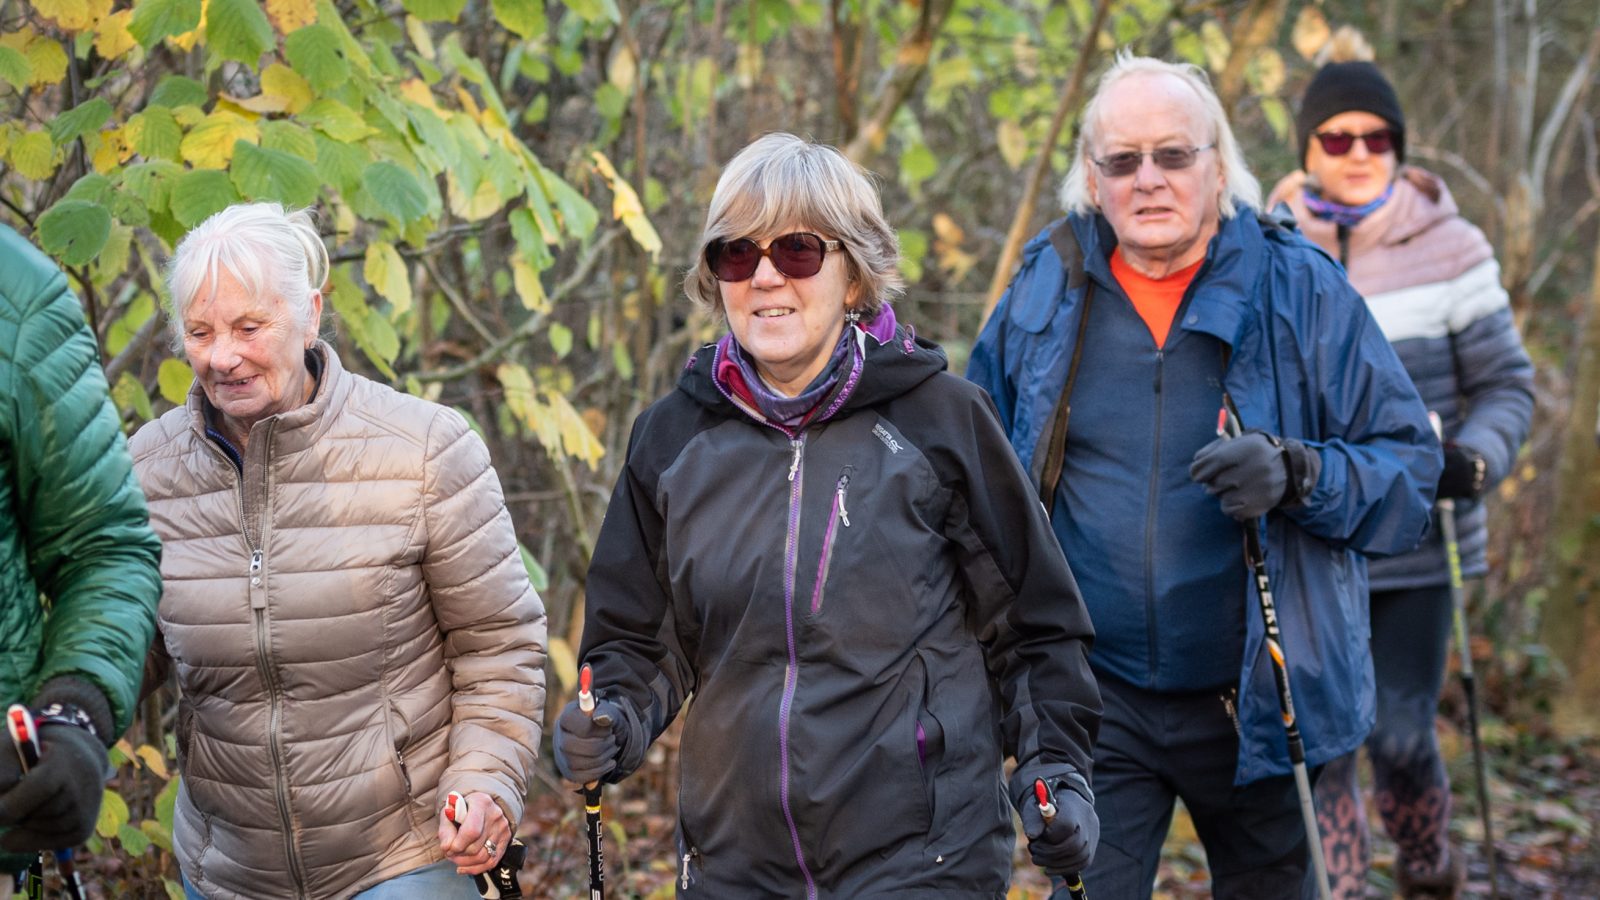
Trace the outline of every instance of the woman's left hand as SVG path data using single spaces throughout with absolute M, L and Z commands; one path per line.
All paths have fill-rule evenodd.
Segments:
M 467 811 L 465 819 L 458 827 L 440 807 L 438 833 L 440 847 L 450 862 L 456 865 L 458 874 L 475 875 L 490 870 L 509 846 L 513 835 L 511 826 L 499 805 L 486 793 L 474 792 L 465 796 Z

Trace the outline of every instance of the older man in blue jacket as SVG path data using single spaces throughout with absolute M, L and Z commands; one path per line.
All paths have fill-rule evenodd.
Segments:
M 1205 845 L 1217 898 L 1312 896 L 1308 850 L 1257 599 L 1247 579 L 1239 523 L 1261 528 L 1308 764 L 1314 768 L 1359 746 L 1374 719 L 1373 671 L 1368 646 L 1365 555 L 1395 554 L 1415 547 L 1425 530 L 1442 459 L 1417 393 L 1384 337 L 1335 262 L 1280 222 L 1260 213 L 1260 186 L 1248 171 L 1216 94 L 1198 69 L 1123 54 L 1114 62 L 1085 111 L 1076 156 L 1061 193 L 1068 214 L 1026 246 L 1022 268 L 974 346 L 968 376 L 992 393 L 1011 441 L 1041 492 L 1099 633 L 1090 659 L 1106 699 L 1093 780 L 1102 827 L 1098 854 L 1084 878 L 1095 893 L 1118 898 L 1149 897 L 1176 797 L 1183 800 Z M 1232 441 L 1217 438 L 1219 409 L 1232 408 L 1247 431 Z

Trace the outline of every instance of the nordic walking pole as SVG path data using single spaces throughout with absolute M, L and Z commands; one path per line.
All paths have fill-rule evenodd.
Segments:
M 1484 850 L 1488 862 L 1490 895 L 1495 900 L 1499 899 L 1496 855 L 1487 786 L 1486 765 L 1480 730 L 1475 679 L 1466 609 L 1464 583 L 1461 569 L 1454 499 L 1441 497 L 1436 503 L 1448 563 L 1455 635 L 1459 649 L 1461 682 L 1466 702 L 1470 737 L 1474 760 L 1478 806 L 1484 833 Z M 1437 413 L 1430 411 L 1429 417 L 1436 434 L 1442 442 L 1442 422 Z
M 472 876 L 480 897 L 486 900 L 519 900 L 524 897 L 518 878 L 518 874 L 525 860 L 526 846 L 514 835 L 492 869 Z M 445 798 L 445 814 L 454 824 L 461 825 L 466 821 L 469 807 L 466 798 L 457 791 L 450 791 Z M 496 848 L 492 841 L 485 840 L 485 846 L 493 854 Z
M 1305 757 L 1304 746 L 1294 709 L 1287 665 L 1259 532 L 1259 519 L 1254 519 L 1245 523 L 1243 528 L 1246 560 L 1256 582 L 1261 613 L 1264 621 L 1266 646 L 1272 660 L 1281 714 L 1285 728 L 1288 750 L 1299 795 L 1306 834 L 1321 900 L 1331 900 L 1331 891 Z M 1217 431 L 1219 437 L 1234 438 L 1240 435 L 1242 428 L 1226 404 L 1219 412 Z
M 1050 789 L 1043 779 L 1035 779 L 1034 791 L 1041 815 L 1046 826 L 1050 824 L 1058 813 Z M 1071 900 L 1089 900 L 1080 873 L 1072 872 L 1065 875 L 1064 879 Z
M 7 726 L 24 773 L 39 764 L 41 752 L 37 727 L 28 709 L 20 704 L 14 704 L 7 710 Z M 80 879 L 75 869 L 73 852 L 69 847 L 53 851 L 65 893 L 69 900 L 83 900 L 84 894 Z M 30 865 L 26 872 L 23 896 L 30 898 L 41 898 L 43 889 L 42 853 Z
M 583 784 L 586 830 L 588 838 L 590 877 L 590 900 L 601 900 L 604 896 L 604 872 L 602 838 L 603 832 L 601 817 L 601 785 L 596 781 Z M 580 670 L 580 691 L 578 696 L 580 709 L 594 719 L 595 701 L 592 689 L 592 670 L 586 662 Z M 604 725 L 608 717 L 602 716 L 599 722 Z

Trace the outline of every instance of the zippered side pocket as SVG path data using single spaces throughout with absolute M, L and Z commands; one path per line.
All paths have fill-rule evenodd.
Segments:
M 824 597 L 826 583 L 831 566 L 832 557 L 841 526 L 848 529 L 851 525 L 847 506 L 848 492 L 854 466 L 846 466 L 837 479 L 828 523 L 824 536 L 809 615 L 815 616 L 820 612 Z

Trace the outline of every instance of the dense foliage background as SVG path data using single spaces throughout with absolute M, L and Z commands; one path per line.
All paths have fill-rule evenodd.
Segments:
M 73 277 L 129 430 L 179 401 L 190 383 L 160 307 L 160 267 L 184 230 L 231 202 L 261 198 L 317 207 L 335 262 L 326 331 L 355 370 L 465 411 L 490 445 L 551 622 L 551 713 L 572 691 L 587 558 L 635 414 L 670 387 L 682 359 L 716 330 L 683 299 L 679 284 L 721 163 L 757 134 L 781 128 L 837 144 L 880 176 L 890 220 L 899 228 L 910 291 L 899 314 L 947 346 L 958 372 L 987 307 L 1010 274 L 1015 244 L 1051 219 L 1077 111 L 1105 54 L 1119 46 L 1196 63 L 1211 71 L 1258 174 L 1267 185 L 1294 166 L 1292 109 L 1332 28 L 1351 23 L 1366 32 L 1407 107 L 1409 158 L 1446 176 L 1467 213 L 1491 235 L 1540 377 L 1536 434 L 1496 500 L 1492 575 L 1474 596 L 1475 654 L 1485 684 L 1507 847 L 1528 896 L 1594 895 L 1593 796 L 1581 783 L 1600 684 L 1600 605 L 1587 602 L 1600 580 L 1600 476 L 1595 475 L 1595 409 L 1600 397 L 1600 99 L 1592 91 L 1600 48 L 1600 7 L 1590 0 L 679 0 L 0 0 L 0 217 L 51 253 Z M 168 699 L 157 696 L 123 746 L 90 868 L 106 896 L 160 895 L 173 889 Z M 620 883 L 648 893 L 670 883 L 670 854 L 653 844 L 671 824 L 671 739 L 645 773 L 617 792 Z M 536 848 L 529 879 L 557 896 L 578 888 L 573 803 L 553 792 L 530 813 Z M 1187 897 L 1193 851 L 1180 826 L 1162 885 Z M 1472 839 L 1470 792 L 1457 805 L 1463 838 Z M 1459 696 L 1450 692 L 1444 727 L 1459 720 Z

